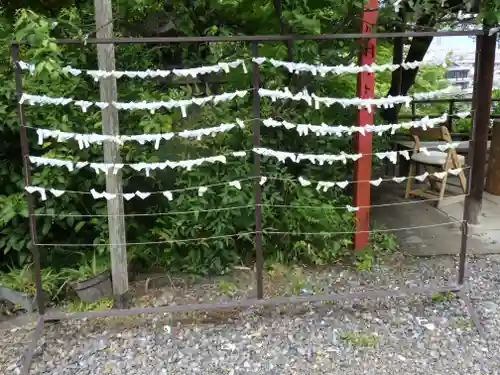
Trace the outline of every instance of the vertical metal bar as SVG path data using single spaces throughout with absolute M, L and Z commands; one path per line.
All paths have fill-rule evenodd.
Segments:
M 474 120 L 474 115 L 477 102 L 478 98 L 476 87 L 478 80 L 479 65 L 480 61 L 481 53 L 481 48 L 482 44 L 481 41 L 481 37 L 476 37 L 475 59 L 474 64 L 473 87 L 473 95 L 471 101 L 471 110 L 470 108 L 471 116 L 471 125 L 470 136 L 471 142 L 470 146 L 468 150 L 468 154 L 467 158 L 472 155 L 473 145 L 473 139 L 475 121 Z
M 394 39 L 393 54 L 393 64 L 398 65 L 402 65 L 404 58 L 404 37 L 399 37 Z M 396 83 L 397 91 L 397 95 L 401 95 L 402 91 L 403 72 L 403 68 L 401 67 L 392 73 L 392 81 Z M 401 25 L 396 26 L 395 31 L 398 32 L 405 32 L 404 23 L 406 17 L 405 10 L 403 9 L 400 14 L 402 21 Z M 398 116 L 400 112 L 396 111 L 396 122 L 398 122 Z
M 490 118 L 493 84 L 497 34 L 488 35 L 487 29 L 484 35 L 478 37 L 480 46 L 479 59 L 476 69 L 479 69 L 475 75 L 476 79 L 474 87 L 473 104 L 474 108 L 473 117 L 473 133 L 469 150 L 469 162 L 471 166 L 467 199 L 464 205 L 465 210 L 464 215 L 464 219 L 470 224 L 477 224 L 481 210 L 485 181 L 485 169 Z
M 287 43 L 287 58 L 289 62 L 293 61 L 293 42 L 292 40 L 288 40 Z
M 255 179 L 254 183 L 255 191 L 255 225 L 256 271 L 257 297 L 259 299 L 264 298 L 263 287 L 263 266 L 264 262 L 262 245 L 261 208 L 262 210 L 261 201 L 260 168 L 261 159 L 259 154 L 253 152 L 254 164 L 254 175 Z M 252 103 L 254 121 L 253 126 L 253 147 L 260 147 L 260 96 L 258 91 L 260 84 L 260 68 L 258 64 L 254 62 L 252 65 L 252 78 L 253 100 L 253 105 Z M 252 57 L 256 58 L 259 57 L 259 48 L 258 41 L 254 41 L 252 44 Z
M 415 121 L 416 119 L 416 105 L 415 101 L 412 101 L 411 104 L 411 117 L 412 121 Z
M 468 151 L 467 161 L 471 168 L 467 176 L 467 186 L 464 204 L 461 247 L 460 252 L 458 276 L 458 285 L 464 283 L 466 257 L 468 234 L 468 223 L 477 223 L 478 216 L 481 208 L 482 195 L 484 188 L 485 169 L 490 113 L 493 82 L 496 41 L 496 34 L 491 36 L 483 35 L 476 38 L 476 50 L 474 70 L 472 109 L 472 133 Z
M 470 299 L 464 291 L 465 290 L 459 290 L 456 294 L 465 304 L 471 319 L 473 322 L 480 337 L 482 338 L 486 338 L 486 333 L 479 317 Z
M 397 38 L 394 38 L 393 45 L 393 64 L 398 65 L 402 65 L 404 58 L 404 40 L 401 36 Z M 401 95 L 402 89 L 403 73 L 403 69 L 401 66 L 393 72 L 391 79 L 395 83 L 397 90 L 396 95 Z M 406 158 L 405 160 L 404 157 L 400 156 L 398 161 L 398 165 L 393 164 L 393 175 L 396 176 L 398 172 L 397 171 L 397 166 L 400 166 L 406 162 Z M 389 171 L 391 163 L 386 159 L 384 159 L 385 165 L 385 174 L 389 176 Z M 399 111 L 395 110 L 395 123 L 399 122 Z M 400 32 L 404 31 L 404 27 L 398 25 L 395 29 L 396 32 Z M 405 15 L 403 10 L 400 16 L 404 21 Z M 400 146 L 395 146 L 398 148 Z
M 466 172 L 467 181 L 464 204 L 463 219 L 461 230 L 461 244 L 459 256 L 459 262 L 457 282 L 459 286 L 464 282 L 465 274 L 466 257 L 468 238 L 468 215 L 470 203 L 469 193 L 470 195 L 471 173 L 471 169 Z M 474 156 L 475 138 L 474 123 L 475 125 L 474 117 L 476 102 L 478 98 L 476 86 L 478 78 L 479 66 L 481 58 L 481 51 L 482 41 L 481 37 L 476 37 L 476 45 L 474 67 L 473 90 L 473 94 L 471 106 L 471 138 L 469 143 L 469 147 L 467 151 L 467 156 L 466 160 L 468 165 L 472 167 L 471 160 Z
M 458 285 L 462 285 L 464 281 L 465 275 L 466 252 L 467 247 L 468 235 L 468 224 L 466 220 L 465 219 L 462 223 L 461 230 L 462 231 L 461 236 L 461 245 L 459 258 L 458 281 Z
M 354 191 L 353 204 L 357 207 L 362 207 L 356 213 L 356 221 L 357 225 L 356 232 L 353 239 L 354 245 L 354 249 L 360 249 L 365 247 L 369 241 L 370 213 L 369 207 L 371 203 L 370 193 L 371 187 L 369 180 L 371 179 L 372 143 L 372 133 L 368 132 L 364 135 L 356 133 L 354 140 L 355 142 L 355 152 L 364 155 L 354 163 L 354 178 L 357 182 L 354 186 Z M 357 87 L 357 96 L 363 98 L 374 98 L 374 86 L 375 80 L 373 72 L 363 72 L 358 74 Z M 365 4 L 362 19 L 362 33 L 370 33 L 376 25 L 377 15 L 378 0 L 370 0 Z M 375 59 L 376 49 L 376 38 L 361 39 L 364 46 L 360 53 L 359 60 L 359 65 L 369 65 L 373 63 Z M 357 125 L 361 127 L 372 124 L 374 117 L 372 107 L 370 111 L 365 108 L 357 110 Z
M 447 127 L 450 132 L 452 132 L 453 121 L 454 105 L 454 100 L 452 99 L 449 100 L 448 116 L 447 123 Z
M 31 174 L 29 164 L 29 145 L 25 121 L 24 110 L 23 106 L 20 102 L 23 92 L 23 84 L 22 71 L 19 65 L 20 58 L 19 53 L 19 44 L 13 44 L 11 52 L 14 66 L 16 87 L 17 105 L 18 116 L 20 125 L 20 136 L 22 155 L 23 170 L 25 179 L 25 186 L 31 185 Z M 40 253 L 37 245 L 37 230 L 34 203 L 34 199 L 31 194 L 27 194 L 29 221 L 31 240 L 30 248 L 32 252 L 35 271 L 36 299 L 38 311 L 40 315 L 44 315 L 44 303 L 41 273 L 41 268 Z

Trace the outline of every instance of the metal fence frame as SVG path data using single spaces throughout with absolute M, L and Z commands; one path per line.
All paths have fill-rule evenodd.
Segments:
M 42 334 L 45 322 L 51 321 L 87 318 L 182 312 L 188 311 L 222 309 L 327 301 L 337 301 L 367 298 L 399 297 L 411 295 L 453 292 L 465 302 L 471 318 L 474 322 L 479 332 L 484 332 L 467 294 L 464 283 L 468 230 L 467 215 L 461 223 L 461 243 L 457 282 L 440 287 L 418 288 L 404 288 L 397 290 L 380 290 L 351 293 L 284 297 L 268 299 L 264 299 L 263 290 L 263 259 L 261 217 L 261 188 L 257 178 L 255 185 L 256 228 L 255 233 L 257 298 L 225 303 L 210 303 L 124 309 L 113 309 L 105 311 L 98 311 L 67 313 L 46 313 L 44 307 L 40 267 L 40 252 L 36 245 L 32 246 L 36 277 L 38 316 L 32 342 L 28 345 L 23 362 L 22 375 L 28 375 L 37 343 Z M 148 44 L 225 42 L 249 42 L 252 46 L 252 57 L 259 57 L 259 43 L 271 41 L 322 40 L 385 38 L 444 36 L 480 36 L 487 35 L 486 31 L 468 31 L 420 32 L 364 33 L 301 36 L 297 35 L 230 36 L 216 37 L 170 37 L 87 39 L 86 44 Z M 30 186 L 31 176 L 28 160 L 29 151 L 23 104 L 18 104 L 23 163 L 26 184 Z M 260 97 L 258 91 L 260 83 L 260 70 L 258 64 L 252 62 L 253 115 L 255 119 L 260 119 Z M 12 42 L 12 56 L 15 68 L 17 96 L 19 100 L 23 92 L 22 81 L 22 72 L 18 63 L 20 61 L 19 50 L 22 43 Z M 36 222 L 34 214 L 34 204 L 32 195 L 28 194 L 28 201 L 31 239 L 33 244 L 37 244 Z M 255 120 L 253 126 L 253 142 L 255 148 L 260 145 L 260 120 Z M 260 176 L 260 155 L 254 155 L 254 176 Z M 55 42 L 61 44 L 82 44 L 82 40 L 60 39 Z M 475 147 L 470 146 L 469 153 L 473 156 Z M 468 178 L 468 185 L 470 190 L 470 172 Z M 478 76 L 484 76 L 484 72 L 478 72 Z M 465 201 L 469 199 L 468 193 Z M 478 65 L 476 60 L 476 70 Z
M 448 114 L 448 120 L 446 126 L 451 133 L 453 130 L 453 120 L 460 118 L 455 115 L 455 104 L 460 103 L 472 103 L 472 98 L 452 98 L 450 99 L 436 99 L 416 100 L 412 101 L 411 106 L 411 114 L 404 114 L 398 115 L 399 119 L 411 119 L 412 121 L 422 117 L 416 113 L 418 112 L 417 108 L 416 108 L 418 104 L 428 104 L 447 103 L 448 105 L 447 116 Z M 491 114 L 490 117 L 492 119 L 500 119 L 500 114 Z M 428 117 L 433 118 L 441 116 L 443 114 L 432 114 Z M 492 98 L 492 102 L 500 102 L 500 98 Z

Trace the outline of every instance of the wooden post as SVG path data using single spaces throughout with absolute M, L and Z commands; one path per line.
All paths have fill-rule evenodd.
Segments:
M 108 211 L 108 220 L 112 278 L 115 301 L 118 307 L 123 308 L 125 304 L 125 297 L 128 290 L 128 278 L 126 244 L 126 236 L 123 200 L 122 193 L 122 176 L 120 172 L 116 174 L 108 173 L 106 177 L 106 191 L 113 194 L 117 194 L 116 198 L 107 201 Z M 111 0 L 94 0 L 97 38 L 109 38 L 113 37 L 112 8 Z M 114 106 L 110 105 L 102 110 L 102 133 L 108 135 L 119 135 L 118 111 Z M 115 56 L 113 44 L 97 44 L 98 62 L 99 69 L 109 71 L 115 70 Z M 100 78 L 100 101 L 110 103 L 117 100 L 117 85 L 115 77 Z M 104 142 L 104 163 L 121 163 L 120 146 L 113 142 Z
M 354 206 L 365 206 L 356 212 L 357 228 L 353 241 L 355 250 L 360 249 L 367 245 L 369 240 L 370 216 L 370 210 L 366 206 L 371 205 L 370 192 L 370 187 L 371 171 L 372 135 L 369 131 L 364 136 L 356 132 L 355 139 L 355 152 L 363 154 L 363 156 L 355 162 L 354 180 L 359 181 L 366 181 L 354 183 L 354 197 L 353 202 Z M 377 16 L 378 0 L 368 0 L 364 7 L 362 18 L 362 33 L 371 33 L 376 24 Z M 374 98 L 374 73 L 366 72 L 358 73 L 357 82 L 357 96 L 363 98 Z M 376 50 L 376 38 L 362 39 L 363 47 L 358 60 L 359 65 L 371 64 L 374 62 Z M 357 122 L 358 126 L 364 126 L 368 124 L 373 124 L 373 107 L 370 112 L 365 108 L 357 110 Z
M 487 30 L 484 35 L 478 36 L 477 47 L 481 50 L 477 53 L 474 91 L 473 98 L 472 133 L 472 137 L 469 152 L 469 162 L 472 168 L 470 172 L 468 191 L 469 193 L 465 200 L 464 215 L 464 220 L 472 224 L 478 224 L 479 215 L 482 207 L 482 200 L 485 182 L 485 169 L 490 116 L 492 99 L 493 81 L 497 34 L 489 35 Z
M 488 166 L 487 165 L 486 182 L 485 191 L 492 194 L 500 196 L 500 120 L 496 120 L 494 123 L 492 133 L 491 146 L 489 151 Z

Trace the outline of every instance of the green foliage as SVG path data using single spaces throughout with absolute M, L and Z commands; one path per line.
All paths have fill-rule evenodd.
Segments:
M 440 293 L 434 293 L 431 297 L 432 301 L 434 302 L 441 303 L 445 302 L 450 301 L 456 298 L 456 296 L 453 292 L 449 291 L 448 292 Z
M 225 295 L 233 295 L 236 293 L 237 289 L 237 285 L 232 282 L 221 279 L 218 283 L 218 288 L 221 293 Z
M 253 232 L 255 220 L 253 189 L 251 181 L 240 191 L 232 187 L 215 188 L 200 196 L 194 190 L 175 193 L 175 201 L 149 198 L 152 203 L 145 211 L 151 216 L 127 219 L 129 242 L 167 242 L 164 246 L 145 247 L 131 246 L 129 259 L 145 267 L 158 266 L 188 273 L 221 273 L 236 263 L 253 261 L 254 253 L 254 235 L 226 236 L 235 233 Z M 27 40 L 29 45 L 22 48 L 22 59 L 38 65 L 36 71 L 24 78 L 25 91 L 49 95 L 96 98 L 97 93 L 94 83 L 61 73 L 59 67 L 66 65 L 95 67 L 95 59 L 90 52 L 53 44 L 53 35 L 66 37 L 64 30 L 51 30 L 50 23 L 42 17 L 30 11 L 20 11 L 13 31 L 17 39 Z M 321 195 L 302 188 L 295 183 L 281 183 L 274 181 L 266 183 L 263 193 L 263 229 L 284 232 L 306 232 L 351 231 L 354 215 L 336 212 L 326 204 L 347 203 L 347 199 L 336 193 Z M 86 219 L 78 216 L 89 213 L 103 215 L 107 212 L 105 202 L 94 201 L 85 196 L 67 195 L 38 204 L 37 213 L 44 215 L 37 220 L 40 242 L 94 242 L 101 257 L 106 255 L 107 234 L 107 222 L 101 217 Z M 227 164 L 202 167 L 186 173 L 155 174 L 150 179 L 124 174 L 125 190 L 175 190 L 244 178 L 253 174 L 251 160 L 242 161 L 229 159 Z M 198 142 L 175 140 L 156 151 L 148 145 L 141 147 L 123 146 L 122 153 L 124 161 L 152 161 L 210 155 L 251 147 L 251 134 L 249 129 Z M 234 105 L 228 104 L 210 108 L 202 107 L 183 120 L 178 113 L 148 113 L 132 112 L 121 115 L 121 133 L 178 131 L 199 126 L 206 127 L 233 120 Z M 348 235 L 306 238 L 291 236 L 264 236 L 267 258 L 288 262 L 303 262 L 323 265 L 336 257 L 341 249 L 349 245 Z M 193 54 L 186 48 L 171 46 L 148 48 L 132 45 L 117 48 L 117 60 L 126 64 L 122 69 L 141 69 L 158 66 L 167 54 L 187 58 L 192 65 L 200 64 L 196 57 L 210 52 L 209 63 L 224 59 L 249 56 L 248 46 L 238 45 L 234 49 L 212 45 Z M 125 100 L 169 99 L 211 94 L 214 90 L 227 91 L 250 86 L 250 76 L 238 73 L 225 76 L 227 82 L 220 84 L 199 83 L 180 86 L 176 84 L 167 91 L 159 81 L 150 87 L 142 85 L 140 81 L 119 81 L 120 96 Z M 83 114 L 69 107 L 28 107 L 25 112 L 28 125 L 84 132 L 101 131 L 99 112 Z M 88 190 L 103 183 L 104 179 L 82 172 L 70 175 L 59 168 L 34 169 L 33 184 L 69 190 Z M 330 152 L 349 146 L 346 141 L 313 139 L 305 143 L 293 133 L 272 129 L 262 138 L 270 141 L 265 147 L 280 148 L 285 142 L 295 151 Z M 74 144 L 47 141 L 38 150 L 43 156 L 78 160 L 99 159 L 102 151 L 98 146 L 79 151 Z M 329 110 L 320 114 L 302 106 L 292 105 L 288 111 L 290 120 L 327 121 L 352 121 L 352 112 L 342 115 Z M 11 221 L 2 224 L 4 246 L 6 253 L 14 249 L 27 258 L 27 235 L 13 236 L 21 224 Z M 349 78 L 339 77 L 339 84 L 319 79 L 316 86 L 318 93 L 334 92 L 339 95 L 354 95 L 355 81 Z M 10 189 L 19 195 L 5 197 L 7 214 L 21 219 L 26 216 L 26 208 L 18 192 L 22 186 L 22 179 L 18 178 L 16 187 Z M 292 179 L 305 172 L 302 167 L 281 167 L 270 161 L 265 163 L 265 174 Z M 56 247 L 45 261 L 55 264 L 81 263 L 79 258 Z M 269 87 L 286 85 L 289 76 L 277 74 L 274 69 L 264 68 L 262 74 Z M 347 166 L 331 167 L 327 174 L 319 169 L 308 172 L 312 178 L 341 178 L 348 172 Z M 70 279 L 83 279 L 94 273 L 91 264 L 85 262 L 71 272 Z M 317 59 L 317 49 L 311 44 L 304 43 L 298 50 L 304 59 Z M 285 57 L 282 46 L 262 45 L 262 54 L 281 58 Z M 72 10 L 63 10 L 60 16 L 75 31 L 79 16 Z M 263 103 L 262 114 L 276 116 L 285 107 Z M 143 212 L 144 207 L 136 202 L 127 202 L 127 213 Z M 250 118 L 250 106 L 238 105 L 238 117 Z M 233 210 L 213 211 L 209 209 L 230 206 L 251 206 Z M 272 209 L 271 205 L 297 205 L 292 209 Z M 290 86 L 301 86 L 301 78 L 294 76 Z M 12 133 L 18 126 L 13 107 Z M 184 242 L 184 239 L 211 237 L 219 238 Z M 133 8 L 138 18 L 146 10 L 139 7 Z M 335 54 L 328 48 L 324 56 L 329 59 Z M 20 233 L 26 233 L 26 222 L 22 220 Z M 30 136 L 32 150 L 38 149 Z M 305 21 L 296 14 L 297 22 Z M 307 206 L 323 209 L 310 210 Z M 59 217 L 57 213 L 70 214 Z
M 98 275 L 110 269 L 109 261 L 109 257 L 98 256 L 97 252 L 93 252 L 91 259 L 87 259 L 86 254 L 82 254 L 82 261 L 78 264 L 78 268 L 69 268 L 63 269 L 62 274 L 66 276 L 67 280 L 72 281 L 83 281 L 89 279 Z
M 500 5 L 498 1 L 494 0 L 485 0 L 480 3 L 480 12 L 477 18 L 477 23 L 484 23 L 493 27 L 500 24 Z
M 500 115 L 500 102 L 497 101 L 492 103 L 492 111 L 491 113 L 496 115 Z M 500 89 L 495 89 L 492 94 L 493 98 L 500 98 Z
M 288 294 L 295 295 L 300 295 L 304 289 L 307 289 L 308 284 L 308 280 L 303 268 L 297 265 L 288 266 L 281 263 L 275 263 L 268 262 L 266 268 L 269 279 L 270 288 L 273 289 L 282 284 L 286 285 L 285 289 Z
M 27 201 L 24 195 L 19 193 L 5 196 L 0 196 L 0 248 L 3 249 L 4 254 L 9 254 L 13 250 L 18 253 L 17 261 L 21 264 L 23 264 L 26 258 L 26 250 L 28 246 L 29 238 L 26 234 L 24 223 L 28 216 Z
M 372 226 L 379 231 L 377 231 L 370 233 L 370 241 L 369 245 L 362 249 L 352 252 L 347 253 L 352 260 L 354 265 L 358 271 L 371 271 L 374 264 L 380 256 L 396 252 L 399 248 L 396 235 L 393 233 L 389 233 L 384 231 L 380 231 L 381 228 L 375 224 Z
M 466 317 L 458 317 L 454 319 L 453 324 L 454 327 L 460 329 L 468 330 L 469 329 L 474 329 L 474 324 L 473 320 L 469 317 L 468 316 Z
M 372 247 L 368 246 L 364 248 L 359 250 L 354 253 L 354 265 L 358 271 L 371 271 L 375 260 L 375 255 Z
M 353 346 L 364 347 L 371 347 L 375 346 L 378 342 L 378 337 L 374 334 L 368 334 L 361 332 L 346 332 L 341 336 L 342 340 L 343 340 Z
M 103 298 L 99 300 L 91 303 L 87 303 L 80 300 L 70 301 L 67 306 L 67 310 L 69 313 L 76 312 L 103 311 L 110 310 L 113 306 L 113 302 L 114 302 L 112 298 Z
M 306 277 L 302 268 L 298 267 L 293 267 L 289 276 L 290 284 L 292 291 L 294 295 L 300 295 L 302 291 L 306 286 L 307 285 L 307 281 Z
M 11 268 L 6 272 L 0 272 L 0 286 L 31 295 L 36 293 L 35 273 L 32 264 L 27 264 L 18 269 Z M 66 281 L 64 275 L 56 272 L 52 269 L 47 268 L 41 270 L 42 280 L 42 287 L 44 291 L 52 300 L 57 298 L 66 285 Z
M 471 122 L 472 122 L 470 118 L 465 118 L 467 119 L 457 119 L 453 121 L 454 129 L 455 132 L 460 133 L 466 134 L 470 134 L 471 130 Z
M 378 253 L 384 253 L 388 254 L 393 253 L 399 250 L 399 246 L 396 235 L 387 231 L 381 231 L 384 227 L 377 225 L 372 226 L 379 231 L 370 232 L 370 242 L 374 250 Z

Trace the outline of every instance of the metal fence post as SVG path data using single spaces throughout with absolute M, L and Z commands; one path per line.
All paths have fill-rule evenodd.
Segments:
M 20 129 L 20 137 L 21 143 L 23 168 L 26 186 L 31 185 L 31 173 L 29 165 L 29 145 L 25 121 L 24 110 L 23 106 L 20 102 L 23 92 L 23 84 L 22 71 L 19 65 L 20 58 L 19 53 L 19 44 L 14 43 L 11 50 L 15 73 L 17 107 Z M 27 194 L 27 198 L 30 230 L 31 242 L 30 246 L 33 257 L 33 261 L 35 270 L 36 300 L 39 314 L 43 315 L 45 311 L 44 306 L 43 285 L 41 275 L 41 264 L 39 247 L 37 245 L 37 230 L 35 212 L 34 198 L 32 194 Z
M 254 152 L 253 154 L 254 164 L 254 175 L 255 179 L 254 183 L 255 191 L 255 238 L 256 260 L 256 272 L 257 298 L 261 299 L 264 297 L 263 288 L 263 265 L 264 261 L 263 257 L 262 240 L 262 217 L 261 212 L 262 208 L 261 203 L 260 167 L 261 159 L 260 155 Z M 252 64 L 252 79 L 253 101 L 252 107 L 254 120 L 253 123 L 253 147 L 260 147 L 260 128 L 261 124 L 260 119 L 260 97 L 259 93 L 260 79 L 260 68 L 258 64 L 254 62 Z M 259 46 L 258 41 L 252 41 L 252 56 L 255 58 L 259 57 Z
M 471 168 L 467 176 L 467 190 L 464 205 L 463 218 L 462 241 L 461 245 L 458 278 L 459 286 L 464 282 L 465 274 L 466 251 L 468 232 L 468 223 L 477 224 L 482 202 L 485 180 L 485 168 L 491 106 L 497 34 L 489 35 L 485 34 L 477 37 L 473 96 L 472 109 L 472 134 L 468 152 L 468 158 Z
M 453 131 L 453 121 L 454 105 L 455 103 L 453 99 L 450 99 L 449 102 L 448 114 L 447 125 L 448 130 L 451 132 Z
M 471 143 L 469 149 L 469 162 L 471 166 L 468 193 L 464 207 L 464 219 L 470 224 L 477 224 L 481 210 L 485 179 L 485 169 L 489 128 L 490 114 L 491 110 L 496 44 L 497 33 L 488 36 L 488 29 L 483 36 L 478 37 L 478 47 L 480 45 L 479 60 L 476 64 L 477 71 L 473 97 L 472 130 L 472 134 Z

